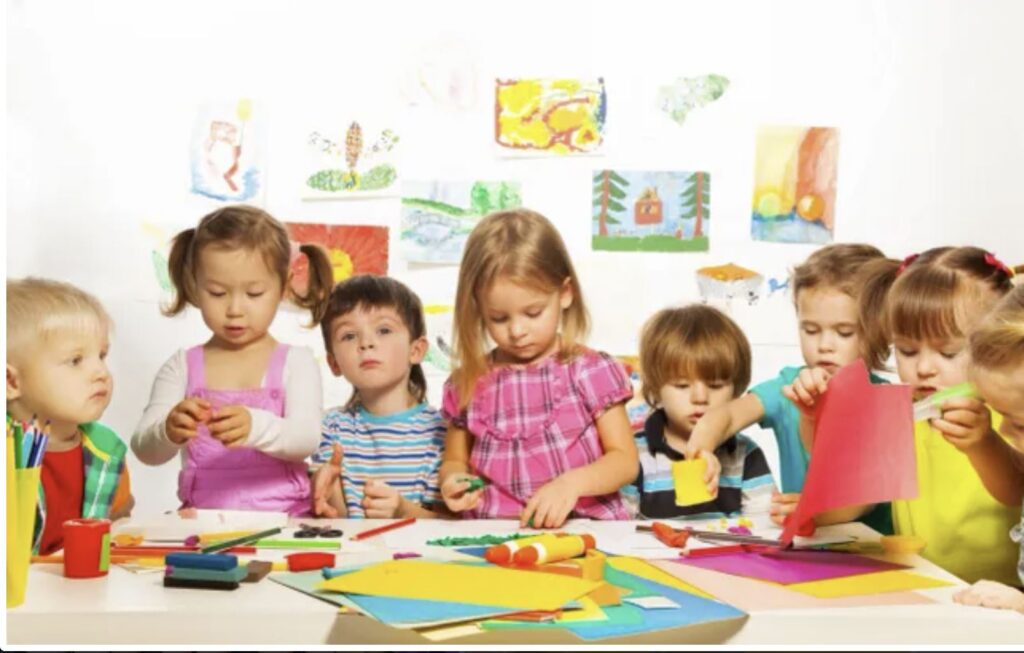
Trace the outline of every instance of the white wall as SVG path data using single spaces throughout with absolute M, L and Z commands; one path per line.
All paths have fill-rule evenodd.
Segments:
M 321 114 L 396 116 L 404 147 L 401 174 L 410 179 L 514 178 L 522 181 L 525 203 L 556 221 L 578 266 L 594 323 L 591 345 L 617 353 L 635 353 L 638 327 L 646 316 L 664 305 L 697 299 L 694 269 L 732 261 L 779 278 L 814 247 L 751 242 L 749 232 L 755 129 L 762 124 L 834 125 L 840 129 L 836 240 L 872 242 L 894 257 L 940 244 L 974 244 L 991 249 L 1012 263 L 1024 262 L 1020 181 L 1024 172 L 1024 89 L 1021 82 L 1023 3 L 1010 1 L 820 2 L 608 2 L 421 3 L 69 2 L 14 0 L 8 4 L 7 275 L 45 275 L 73 282 L 98 295 L 118 323 L 111 358 L 117 391 L 104 419 L 128 439 L 143 408 L 156 370 L 171 353 L 208 337 L 195 311 L 176 319 L 160 317 L 143 221 L 185 228 L 217 205 L 188 193 L 188 145 L 196 109 L 203 101 L 248 96 L 262 103 L 268 128 L 266 209 L 283 220 L 398 226 L 399 200 L 304 202 L 297 198 L 301 148 L 310 117 Z M 707 254 L 618 254 L 590 251 L 590 173 L 603 168 L 708 170 L 713 175 L 711 249 Z M 494 157 L 490 128 L 494 76 L 604 76 L 609 98 L 607 149 L 601 158 L 507 160 Z M 404 106 L 399 86 L 418 48 L 443 36 L 463 41 L 473 51 L 480 95 L 473 111 L 458 113 Z M 755 382 L 799 359 L 789 297 L 778 295 L 753 307 L 731 307 L 755 345 Z M 724 73 L 732 82 L 722 99 L 691 114 L 681 128 L 655 108 L 656 87 L 680 76 Z M 392 238 L 391 273 L 411 285 L 427 303 L 452 303 L 456 268 L 407 268 Z M 173 507 L 176 464 L 150 469 L 131 460 L 140 513 Z M 273 329 L 278 338 L 322 350 L 316 331 L 302 331 L 294 313 L 282 312 Z M 326 383 L 328 406 L 348 396 L 343 383 Z

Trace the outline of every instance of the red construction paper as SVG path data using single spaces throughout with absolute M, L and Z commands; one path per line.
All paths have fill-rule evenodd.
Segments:
M 782 543 L 788 546 L 800 526 L 819 513 L 836 508 L 914 498 L 918 495 L 917 475 L 913 431 L 913 414 L 911 388 L 906 385 L 871 384 L 865 363 L 859 359 L 838 371 L 829 381 L 827 390 L 818 401 L 813 444 L 805 482 L 797 508 L 782 533 Z

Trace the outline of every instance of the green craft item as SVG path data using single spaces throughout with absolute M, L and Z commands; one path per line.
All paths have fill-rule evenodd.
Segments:
M 466 491 L 471 492 L 478 490 L 484 487 L 487 483 L 484 479 L 479 477 L 475 477 L 469 481 L 468 487 Z
M 493 535 L 489 534 L 476 536 L 450 536 L 429 540 L 425 543 L 428 545 L 449 547 L 460 546 L 468 546 L 495 545 L 517 539 L 534 536 L 535 534 L 517 534 L 507 534 Z

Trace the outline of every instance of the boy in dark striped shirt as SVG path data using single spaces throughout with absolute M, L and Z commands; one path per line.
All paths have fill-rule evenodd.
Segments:
M 746 336 L 731 319 L 713 307 L 695 304 L 682 308 L 664 309 L 653 316 L 644 326 L 640 346 L 640 370 L 645 400 L 655 409 L 635 436 L 640 458 L 640 471 L 634 483 L 622 489 L 623 496 L 634 509 L 638 518 L 654 519 L 683 518 L 705 519 L 739 515 L 752 516 L 767 514 L 775 487 L 764 453 L 750 438 L 738 433 L 714 451 L 723 468 L 712 501 L 684 507 L 676 505 L 672 469 L 673 462 L 684 460 L 683 452 L 691 430 L 704 413 L 741 395 L 749 383 L 751 372 L 751 351 Z

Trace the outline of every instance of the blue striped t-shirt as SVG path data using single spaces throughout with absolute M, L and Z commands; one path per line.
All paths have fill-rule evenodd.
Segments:
M 440 503 L 438 474 L 446 429 L 445 423 L 439 412 L 424 402 L 405 411 L 385 416 L 373 415 L 360 406 L 352 412 L 338 406 L 328 410 L 322 419 L 322 436 L 319 448 L 312 458 L 314 462 L 323 463 L 331 458 L 334 442 L 340 443 L 343 452 L 342 471 L 342 485 L 349 518 L 361 518 L 365 516 L 362 504 L 364 483 L 371 479 L 385 482 L 394 487 L 408 500 L 423 505 Z

